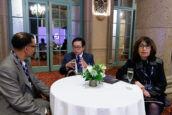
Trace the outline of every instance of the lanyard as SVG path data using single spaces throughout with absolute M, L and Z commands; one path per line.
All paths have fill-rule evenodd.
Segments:
M 154 67 L 152 66 L 151 70 L 151 74 L 149 76 L 143 69 L 142 67 L 141 71 L 143 72 L 144 76 L 148 78 L 149 80 L 149 85 L 146 80 L 145 88 L 147 89 L 151 89 L 152 87 L 151 80 L 152 74 L 153 76 Z
M 154 67 L 152 66 L 151 70 L 151 74 L 149 76 L 143 69 L 143 67 L 141 70 L 145 76 L 146 77 L 150 79 L 151 79 L 152 75 L 153 75 Z
M 24 71 L 29 81 L 30 83 L 31 81 L 31 79 L 29 75 L 28 69 L 25 63 L 24 65 L 13 50 L 12 49 L 12 53 L 16 58 L 20 64 L 21 64 Z
M 21 61 L 13 50 L 11 51 L 12 53 L 18 61 L 22 66 L 23 68 L 23 65 Z

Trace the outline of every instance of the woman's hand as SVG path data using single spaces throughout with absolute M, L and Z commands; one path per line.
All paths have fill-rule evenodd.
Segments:
M 145 97 L 151 97 L 150 93 L 146 90 L 144 90 L 143 93 Z
M 135 81 L 135 84 L 141 88 L 143 92 L 143 90 L 145 90 L 144 84 L 143 86 L 139 81 Z
M 141 88 L 145 97 L 151 97 L 150 93 L 145 89 L 144 85 L 143 85 L 138 81 L 136 81 L 135 84 Z

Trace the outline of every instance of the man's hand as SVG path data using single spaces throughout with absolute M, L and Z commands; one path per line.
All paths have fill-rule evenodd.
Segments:
M 47 114 L 45 115 L 52 115 L 50 109 L 47 109 Z
M 69 67 L 74 69 L 76 60 L 74 59 L 70 61 L 65 65 L 66 68 L 70 68 Z
M 81 62 L 83 68 L 87 68 L 88 65 L 87 64 L 84 60 L 82 57 Z

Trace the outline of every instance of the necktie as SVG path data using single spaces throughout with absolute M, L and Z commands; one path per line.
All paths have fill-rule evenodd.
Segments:
M 77 66 L 78 72 L 82 72 L 82 64 L 80 64 L 81 60 L 80 56 L 78 55 L 76 60 L 77 64 Z
M 28 79 L 28 81 L 32 83 L 28 70 L 27 65 L 25 63 L 24 70 L 26 75 Z

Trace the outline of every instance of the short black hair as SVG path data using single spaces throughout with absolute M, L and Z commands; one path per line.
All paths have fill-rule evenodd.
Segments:
M 72 46 L 74 43 L 74 42 L 79 41 L 81 41 L 82 45 L 82 47 L 85 46 L 85 40 L 84 39 L 80 37 L 76 37 L 72 42 Z
M 156 53 L 157 49 L 155 44 L 153 40 L 150 38 L 146 36 L 144 36 L 140 37 L 135 43 L 134 46 L 133 55 L 133 59 L 137 62 L 138 62 L 142 59 L 141 58 L 138 52 L 139 46 L 143 40 L 144 41 L 148 44 L 146 45 L 149 45 L 151 46 L 151 49 L 150 56 L 148 56 L 148 60 L 150 61 L 154 61 L 156 58 Z
M 11 41 L 13 46 L 13 48 L 20 50 L 22 49 L 29 44 L 32 43 L 32 39 L 34 39 L 34 36 L 32 34 L 24 32 L 20 32 L 18 33 L 17 33 L 13 36 Z
M 44 38 L 41 38 L 41 42 L 44 43 L 45 42 Z

